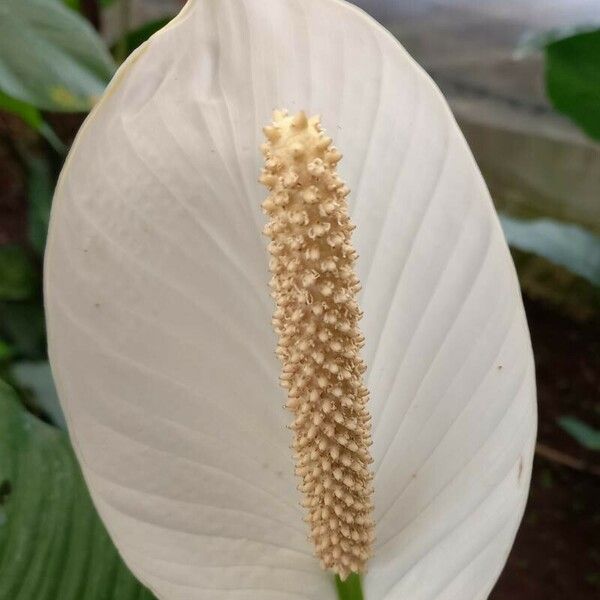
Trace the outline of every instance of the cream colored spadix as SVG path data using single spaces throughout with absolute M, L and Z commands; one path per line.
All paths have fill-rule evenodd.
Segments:
M 196 0 L 126 62 L 80 133 L 60 179 L 54 203 L 47 253 L 45 286 L 50 356 L 72 439 L 97 508 L 128 566 L 163 600 L 333 600 L 333 580 L 314 557 L 296 484 L 284 392 L 278 384 L 281 367 L 275 355 L 266 241 L 262 235 L 264 189 L 256 180 L 264 159 L 258 150 L 274 107 L 321 115 L 322 124 L 344 155 L 336 170 L 353 194 L 348 197 L 358 277 L 364 287 L 358 296 L 372 421 L 375 543 L 364 582 L 366 600 L 482 600 L 488 596 L 510 549 L 527 497 L 536 424 L 534 374 L 528 333 L 514 270 L 490 198 L 472 157 L 439 91 L 392 37 L 357 8 L 336 0 Z
M 271 192 L 261 206 L 270 219 L 263 232 L 272 240 L 269 246 L 272 295 L 277 305 L 272 322 L 278 335 L 277 354 L 283 366 L 280 382 L 289 395 L 287 405 L 294 414 L 293 423 L 296 473 L 300 480 L 312 541 L 323 568 L 330 569 L 344 580 L 352 572 L 362 572 L 370 555 L 373 538 L 372 508 L 370 415 L 367 408 L 368 392 L 363 383 L 366 366 L 358 353 L 365 343 L 358 324 L 361 314 L 355 297 L 361 286 L 353 269 L 357 256 L 351 241 L 353 226 L 348 217 L 346 197 L 349 191 L 335 171 L 341 155 L 323 131 L 318 117 L 307 118 L 303 110 L 292 117 L 275 110 L 273 123 L 264 129 L 267 141 L 263 146 L 265 164 L 260 180 Z

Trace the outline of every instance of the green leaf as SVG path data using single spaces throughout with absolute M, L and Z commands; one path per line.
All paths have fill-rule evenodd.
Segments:
M 14 245 L 7 245 L 0 248 L 0 300 L 25 300 L 31 298 L 36 291 L 38 283 L 38 279 L 36 271 L 31 261 L 22 248 Z
M 33 405 L 39 409 L 49 417 L 53 424 L 61 429 L 67 431 L 66 422 L 59 401 L 50 366 L 48 361 L 21 361 L 12 365 L 11 374 L 17 387 L 23 388 L 31 394 Z
M 39 110 L 30 104 L 13 98 L 5 94 L 0 89 L 0 111 L 8 112 L 19 117 L 28 125 L 33 129 L 37 130 L 52 146 L 58 153 L 65 153 L 65 148 L 53 129 L 43 119 Z
M 0 339 L 0 362 L 8 361 L 12 359 L 14 355 L 14 351 L 12 347 L 7 343 L 4 340 Z
M 28 186 L 28 219 L 29 239 L 33 247 L 39 254 L 43 256 L 49 222 L 54 186 L 54 182 L 50 166 L 45 159 L 30 155 L 26 160 L 28 172 L 27 182 Z
M 69 7 L 74 10 L 81 10 L 81 4 L 82 4 L 81 0 L 61 0 Z M 99 0 L 98 3 L 102 8 L 106 8 L 115 3 L 116 0 Z
M 80 9 L 81 1 L 79 0 L 62 0 L 66 6 L 67 6 L 73 10 L 79 11 L 78 10 Z
M 89 110 L 103 91 L 115 68 L 114 63 L 104 43 L 92 27 L 85 19 L 62 3 L 55 0 L 4 0 L 0 6 L 0 90 L 14 98 L 45 110 L 74 112 Z
M 575 24 L 577 25 L 561 26 L 544 30 L 533 30 L 525 32 L 517 42 L 512 56 L 519 60 L 542 50 L 551 43 L 574 35 L 596 30 L 595 26 L 587 24 Z
M 15 99 L 0 91 L 0 110 L 8 112 L 20 117 L 25 123 L 35 130 L 39 130 L 43 122 L 41 114 L 34 106 L 25 102 Z
M 347 579 L 343 582 L 336 574 L 335 579 L 335 584 L 339 600 L 363 600 L 363 596 L 360 575 L 356 573 L 351 573 Z
M 30 359 L 40 359 L 46 357 L 45 325 L 43 309 L 40 301 L 37 299 L 26 302 L 0 302 L 0 335 L 11 344 L 17 354 L 22 357 Z
M 500 220 L 509 245 L 523 251 L 531 252 L 567 269 L 572 272 L 584 278 L 594 285 L 600 286 L 600 237 L 593 234 L 578 226 L 559 222 L 551 219 L 535 219 L 529 220 L 500 215 Z
M 546 87 L 549 98 L 556 109 L 573 119 L 589 136 L 600 140 L 600 29 L 581 33 L 549 43 L 546 47 Z
M 43 423 L 23 409 L 12 390 L 0 381 L 0 598 L 30 600 L 149 600 L 154 597 L 136 581 L 118 555 L 94 509 L 66 435 L 53 427 Z
M 170 22 L 171 17 L 167 18 L 163 18 L 148 22 L 136 29 L 128 33 L 126 36 L 125 42 L 127 54 L 129 54 L 143 43 L 150 37 Z
M 594 428 L 574 417 L 568 416 L 558 418 L 558 422 L 561 427 L 574 438 L 575 438 L 580 445 L 590 450 L 600 451 L 600 431 Z

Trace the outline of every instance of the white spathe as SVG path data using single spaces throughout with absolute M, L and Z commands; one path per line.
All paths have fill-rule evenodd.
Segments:
M 374 430 L 376 547 L 363 583 L 367 600 L 479 600 L 487 597 L 503 566 L 522 515 L 528 491 L 536 426 L 534 370 L 528 331 L 513 265 L 482 177 L 439 91 L 393 37 L 357 8 L 337 0 L 191 0 L 177 18 L 129 58 L 82 129 L 63 171 L 54 202 L 45 269 L 45 292 L 51 362 L 77 454 L 97 508 L 128 566 L 162 600 L 324 600 L 336 598 L 331 575 L 320 570 L 308 541 L 294 476 L 284 390 L 279 388 L 266 247 L 260 203 L 266 194 L 259 183 L 261 130 L 276 106 L 316 113 L 345 156 L 338 170 L 348 184 L 363 291 L 360 298 Z

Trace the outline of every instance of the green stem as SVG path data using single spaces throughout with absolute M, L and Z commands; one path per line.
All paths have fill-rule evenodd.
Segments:
M 339 600 L 364 600 L 360 575 L 356 573 L 352 573 L 344 582 L 336 574 L 335 578 L 335 582 Z

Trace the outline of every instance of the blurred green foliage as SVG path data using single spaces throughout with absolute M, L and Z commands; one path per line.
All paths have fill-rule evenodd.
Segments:
M 4 0 L 0 20 L 0 90 L 10 97 L 44 110 L 68 112 L 88 111 L 102 93 L 116 66 L 106 46 L 90 24 L 80 15 L 63 4 L 54 0 Z
M 29 126 L 40 133 L 52 146 L 58 152 L 64 152 L 64 146 L 54 132 L 43 119 L 39 110 L 30 104 L 16 99 L 9 96 L 0 90 L 0 110 L 14 114 L 18 116 Z
M 550 42 L 546 47 L 546 87 L 549 98 L 556 109 L 573 119 L 590 137 L 600 140 L 600 30 L 579 33 Z
M 510 245 L 514 248 L 540 256 L 555 264 L 563 267 L 585 279 L 595 286 L 600 286 L 600 238 L 579 226 L 564 223 L 546 218 L 532 219 L 528 220 L 515 218 L 507 215 L 501 215 L 500 219 L 506 237 Z
M 0 300 L 26 300 L 32 297 L 36 290 L 37 282 L 36 271 L 25 251 L 21 247 L 14 245 L 5 245 L 0 248 Z
M 0 598 L 30 600 L 150 600 L 155 597 L 137 581 L 123 563 L 95 511 L 66 434 L 42 422 L 23 409 L 16 395 L 4 382 L 0 381 Z
M 14 363 L 10 371 L 10 377 L 20 389 L 22 399 L 31 412 L 44 418 L 64 431 L 67 430 L 66 421 L 60 405 L 50 366 L 47 360 L 36 361 L 22 360 Z
M 150 37 L 165 26 L 171 19 L 169 18 L 163 18 L 151 21 L 144 24 L 138 28 L 128 32 L 124 39 L 127 53 L 130 53 L 146 41 Z
M 42 257 L 44 251 L 49 223 L 52 198 L 55 184 L 54 179 L 49 163 L 41 157 L 29 154 L 24 157 L 27 174 L 27 188 L 29 204 L 28 221 L 28 231 L 29 241 L 33 249 Z
M 591 427 L 575 417 L 569 416 L 565 416 L 558 419 L 559 425 L 585 448 L 596 451 L 600 451 L 600 431 Z

